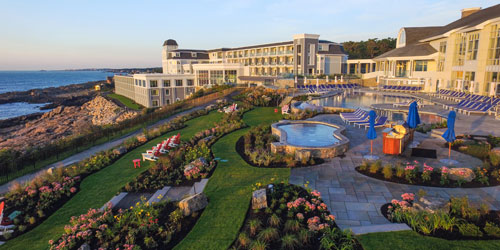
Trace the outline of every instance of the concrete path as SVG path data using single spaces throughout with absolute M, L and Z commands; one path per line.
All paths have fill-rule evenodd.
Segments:
M 93 155 L 101 151 L 110 149 L 119 145 L 128 139 L 136 136 L 142 133 L 142 128 L 116 139 L 93 147 L 86 150 L 73 155 L 65 159 L 49 165 L 41 169 L 36 172 L 19 177 L 8 182 L 0 186 L 0 195 L 8 192 L 10 186 L 16 182 L 22 184 L 34 178 L 34 177 L 52 167 L 57 168 L 70 165 L 76 163 Z M 203 109 L 210 105 L 215 103 L 215 100 L 204 105 L 200 106 L 178 113 L 167 118 L 161 120 L 147 127 L 149 129 L 157 127 L 170 121 L 178 117 L 189 113 L 195 111 Z
M 472 188 L 448 188 L 428 187 L 390 183 L 365 176 L 355 171 L 355 167 L 360 165 L 363 160 L 363 156 L 369 153 L 370 147 L 369 141 L 364 138 L 366 130 L 347 126 L 346 135 L 351 141 L 350 148 L 344 157 L 337 157 L 321 165 L 304 168 L 295 168 L 291 170 L 290 183 L 298 185 L 309 183 L 308 186 L 321 192 L 321 196 L 328 205 L 330 210 L 336 217 L 337 224 L 342 228 L 350 228 L 356 233 L 382 232 L 389 231 L 410 229 L 404 226 L 391 223 L 381 215 L 380 207 L 394 199 L 401 199 L 401 194 L 408 192 L 416 193 L 421 189 L 425 190 L 428 197 L 439 197 L 443 198 L 467 196 L 472 202 L 480 202 L 489 204 L 492 209 L 500 209 L 500 187 Z M 336 115 L 320 115 L 313 119 L 338 123 L 340 118 Z M 380 149 L 382 144 L 376 144 L 374 148 Z M 379 130 L 377 137 L 381 137 Z

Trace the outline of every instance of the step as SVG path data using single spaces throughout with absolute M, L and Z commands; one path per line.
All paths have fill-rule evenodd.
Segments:
M 165 186 L 165 187 L 161 189 L 156 191 L 147 202 L 150 204 L 158 202 L 164 197 L 165 197 L 167 193 L 171 188 L 170 186 Z
M 403 231 L 411 230 L 411 229 L 407 224 L 401 223 L 389 223 L 387 224 L 374 225 L 364 226 L 358 226 L 352 227 L 350 228 L 355 235 L 360 235 L 364 234 L 382 232 Z
M 101 211 L 104 211 L 106 207 L 107 207 L 110 202 L 111 204 L 111 208 L 113 208 L 129 193 L 125 192 L 121 192 L 121 193 L 115 196 L 108 202 L 104 204 L 105 205 L 100 208 Z
M 190 188 L 189 194 L 192 195 L 203 192 L 204 189 L 208 182 L 208 179 L 203 179 L 198 182 L 195 183 L 191 189 Z

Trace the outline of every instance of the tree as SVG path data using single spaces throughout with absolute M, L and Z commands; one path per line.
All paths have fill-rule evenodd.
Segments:
M 351 41 L 344 42 L 343 45 L 344 49 L 349 56 L 349 59 L 370 59 L 380 55 L 393 49 L 396 47 L 396 38 L 385 38 L 380 40 L 377 38 L 373 38 L 366 41 L 361 41 L 357 42 Z

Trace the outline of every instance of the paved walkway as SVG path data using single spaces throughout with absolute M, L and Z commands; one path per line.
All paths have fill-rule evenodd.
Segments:
M 128 139 L 136 136 L 142 133 L 142 128 L 114 140 L 95 146 L 86 150 L 73 155 L 65 159 L 49 165 L 41 169 L 36 172 L 19 177 L 4 184 L 0 186 L 0 194 L 3 194 L 9 191 L 10 186 L 16 182 L 22 184 L 32 179 L 39 174 L 44 172 L 48 169 L 52 167 L 57 168 L 67 166 L 76 163 L 89 157 L 97 153 L 98 152 L 110 149 L 119 145 Z M 167 118 L 161 120 L 147 127 L 149 129 L 157 127 L 170 121 L 178 117 L 189 113 L 195 111 L 203 109 L 209 105 L 216 103 L 212 100 L 212 102 L 175 114 Z
M 351 141 L 350 148 L 344 157 L 337 157 L 321 165 L 304 168 L 296 168 L 291 170 L 290 183 L 300 185 L 309 182 L 308 186 L 321 192 L 322 197 L 336 217 L 337 224 L 342 228 L 350 228 L 358 232 L 376 232 L 406 229 L 398 224 L 393 224 L 383 217 L 379 208 L 393 199 L 401 199 L 400 195 L 407 192 L 417 193 L 421 189 L 425 190 L 428 197 L 439 197 L 443 198 L 467 196 L 471 201 L 487 203 L 494 209 L 500 209 L 500 187 L 474 188 L 441 188 L 399 184 L 387 182 L 365 176 L 355 171 L 355 167 L 360 165 L 363 160 L 363 156 L 369 153 L 370 143 L 364 138 L 366 130 L 347 126 L 346 135 Z M 341 122 L 337 115 L 321 115 L 312 119 L 337 123 Z M 375 149 L 381 148 L 381 144 L 376 144 Z M 379 130 L 377 137 L 381 137 Z

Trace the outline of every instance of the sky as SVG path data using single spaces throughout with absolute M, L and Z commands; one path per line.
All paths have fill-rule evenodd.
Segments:
M 352 0 L 347 1 L 331 0 L 211 0 L 153 1 L 103 0 L 99 1 L 87 0 L 56 1 L 0 0 L 0 70 L 22 70 L 96 68 L 161 67 L 161 52 L 163 41 L 167 39 L 175 39 L 181 48 L 190 49 L 210 49 L 224 47 L 234 47 L 291 40 L 294 34 L 305 33 L 319 34 L 321 39 L 339 42 L 365 40 L 371 38 L 396 37 L 400 27 L 444 25 L 460 18 L 460 10 L 469 7 L 487 7 L 498 4 L 498 0 L 447 0 L 443 1 L 423 0 L 386 0 L 382 1 Z

